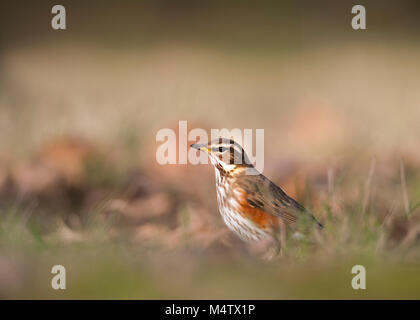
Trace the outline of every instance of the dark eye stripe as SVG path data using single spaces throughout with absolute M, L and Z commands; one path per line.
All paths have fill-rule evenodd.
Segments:
M 214 147 L 213 146 L 212 151 L 217 152 L 221 152 L 219 153 L 226 151 L 227 149 L 226 147 L 220 146 L 218 147 Z

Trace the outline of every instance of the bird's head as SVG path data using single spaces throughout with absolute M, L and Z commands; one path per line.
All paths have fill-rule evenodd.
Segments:
M 229 172 L 239 167 L 244 168 L 253 168 L 253 166 L 246 154 L 243 148 L 238 143 L 231 139 L 219 138 L 204 144 L 192 144 L 191 147 L 206 153 L 208 155 L 211 162 L 216 168 Z

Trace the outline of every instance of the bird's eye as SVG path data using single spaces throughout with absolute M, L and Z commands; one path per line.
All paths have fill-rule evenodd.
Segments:
M 221 153 L 227 150 L 227 147 L 220 146 L 218 147 L 212 148 L 212 151 Z

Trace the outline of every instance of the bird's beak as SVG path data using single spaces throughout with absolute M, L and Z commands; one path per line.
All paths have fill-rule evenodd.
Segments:
M 190 145 L 193 149 L 194 148 L 198 150 L 203 151 L 207 153 L 209 152 L 209 150 L 207 146 L 208 145 L 202 144 L 192 144 Z

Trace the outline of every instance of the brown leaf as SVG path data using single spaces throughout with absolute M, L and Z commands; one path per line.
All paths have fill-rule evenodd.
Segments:
M 162 216 L 170 212 L 172 207 L 172 203 L 168 195 L 162 192 L 129 201 L 119 199 L 115 199 L 110 202 L 107 209 L 110 210 L 119 212 L 122 216 L 126 218 L 131 222 L 135 223 L 139 223 L 146 220 Z
M 44 194 L 49 193 L 55 191 L 60 184 L 60 177 L 57 171 L 41 163 L 37 162 L 30 163 L 24 164 L 19 164 L 11 170 L 11 180 L 16 186 L 19 192 L 23 194 Z
M 93 155 L 94 155 L 95 151 L 92 145 L 83 139 L 71 137 L 63 137 L 52 141 L 45 145 L 40 155 L 40 159 L 45 165 L 54 169 L 63 177 L 65 182 L 71 185 L 77 184 L 84 179 L 86 163 L 87 159 Z

